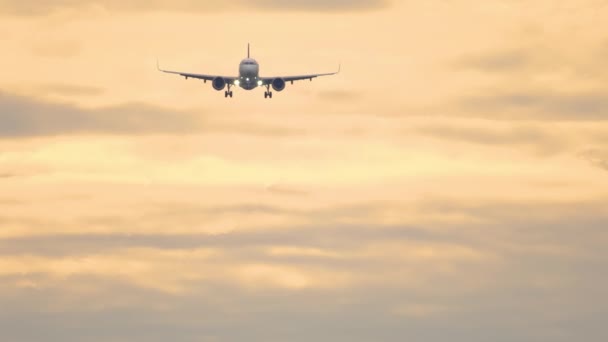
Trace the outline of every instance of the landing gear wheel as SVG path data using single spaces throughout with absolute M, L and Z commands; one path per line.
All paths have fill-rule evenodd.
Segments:
M 231 90 L 229 93 L 230 98 L 234 97 L 233 96 L 233 92 Z
M 267 90 L 264 95 L 266 99 L 267 98 L 272 98 L 272 92 L 270 90 L 270 84 L 266 84 L 268 85 L 265 85 L 267 89 Z

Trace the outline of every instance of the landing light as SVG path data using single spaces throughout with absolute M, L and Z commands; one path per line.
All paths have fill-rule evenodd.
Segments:
M 246 78 L 247 81 L 251 80 L 249 79 L 251 78 Z
M 238 86 L 240 83 L 240 81 L 239 80 L 235 80 L 234 83 L 234 84 Z
M 262 86 L 263 82 L 260 80 L 258 80 L 257 84 L 259 85 L 257 86 Z

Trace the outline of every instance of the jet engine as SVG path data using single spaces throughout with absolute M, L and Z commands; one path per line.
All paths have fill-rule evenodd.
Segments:
M 280 78 L 277 78 L 272 81 L 272 87 L 275 91 L 279 92 L 284 90 L 286 85 L 286 83 L 284 79 Z
M 226 86 L 226 82 L 224 78 L 221 77 L 217 77 L 213 79 L 212 84 L 212 85 L 215 90 L 219 91 L 223 90 Z

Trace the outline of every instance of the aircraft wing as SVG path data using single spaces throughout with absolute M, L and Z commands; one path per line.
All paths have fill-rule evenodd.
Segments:
M 206 81 L 211 81 L 218 77 L 222 78 L 228 83 L 233 83 L 237 78 L 238 77 L 228 76 L 213 75 L 190 73 L 177 71 L 173 71 L 161 69 L 157 62 L 157 69 L 162 72 L 172 74 L 176 74 L 181 76 L 185 78 L 186 79 L 190 78 L 199 79 Z
M 292 82 L 302 80 L 311 80 L 311 82 L 313 78 L 325 76 L 335 75 L 339 73 L 341 68 L 341 66 L 339 66 L 338 71 L 330 73 L 313 74 L 307 75 L 291 76 L 287 76 L 265 77 L 261 77 L 261 78 L 265 85 L 268 84 L 273 83 L 271 82 L 275 79 L 282 79 L 286 82 Z

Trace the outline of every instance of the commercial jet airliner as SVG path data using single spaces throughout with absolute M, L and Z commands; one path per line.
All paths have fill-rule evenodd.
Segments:
M 272 91 L 269 90 L 271 86 L 275 91 L 280 92 L 284 90 L 287 82 L 291 82 L 292 85 L 294 81 L 309 79 L 311 82 L 313 78 L 338 74 L 340 71 L 340 67 L 337 72 L 329 73 L 292 76 L 260 77 L 259 72 L 260 68 L 258 62 L 250 57 L 250 49 L 248 44 L 247 58 L 242 60 L 239 66 L 239 76 L 235 77 L 188 73 L 175 71 L 163 70 L 157 65 L 158 70 L 167 73 L 180 75 L 186 79 L 191 78 L 204 80 L 204 82 L 211 81 L 212 86 L 215 90 L 220 91 L 225 89 L 225 97 L 232 97 L 234 93 L 230 90 L 232 86 L 239 86 L 246 90 L 252 90 L 258 87 L 265 86 L 266 90 L 264 94 L 265 98 L 272 98 Z

